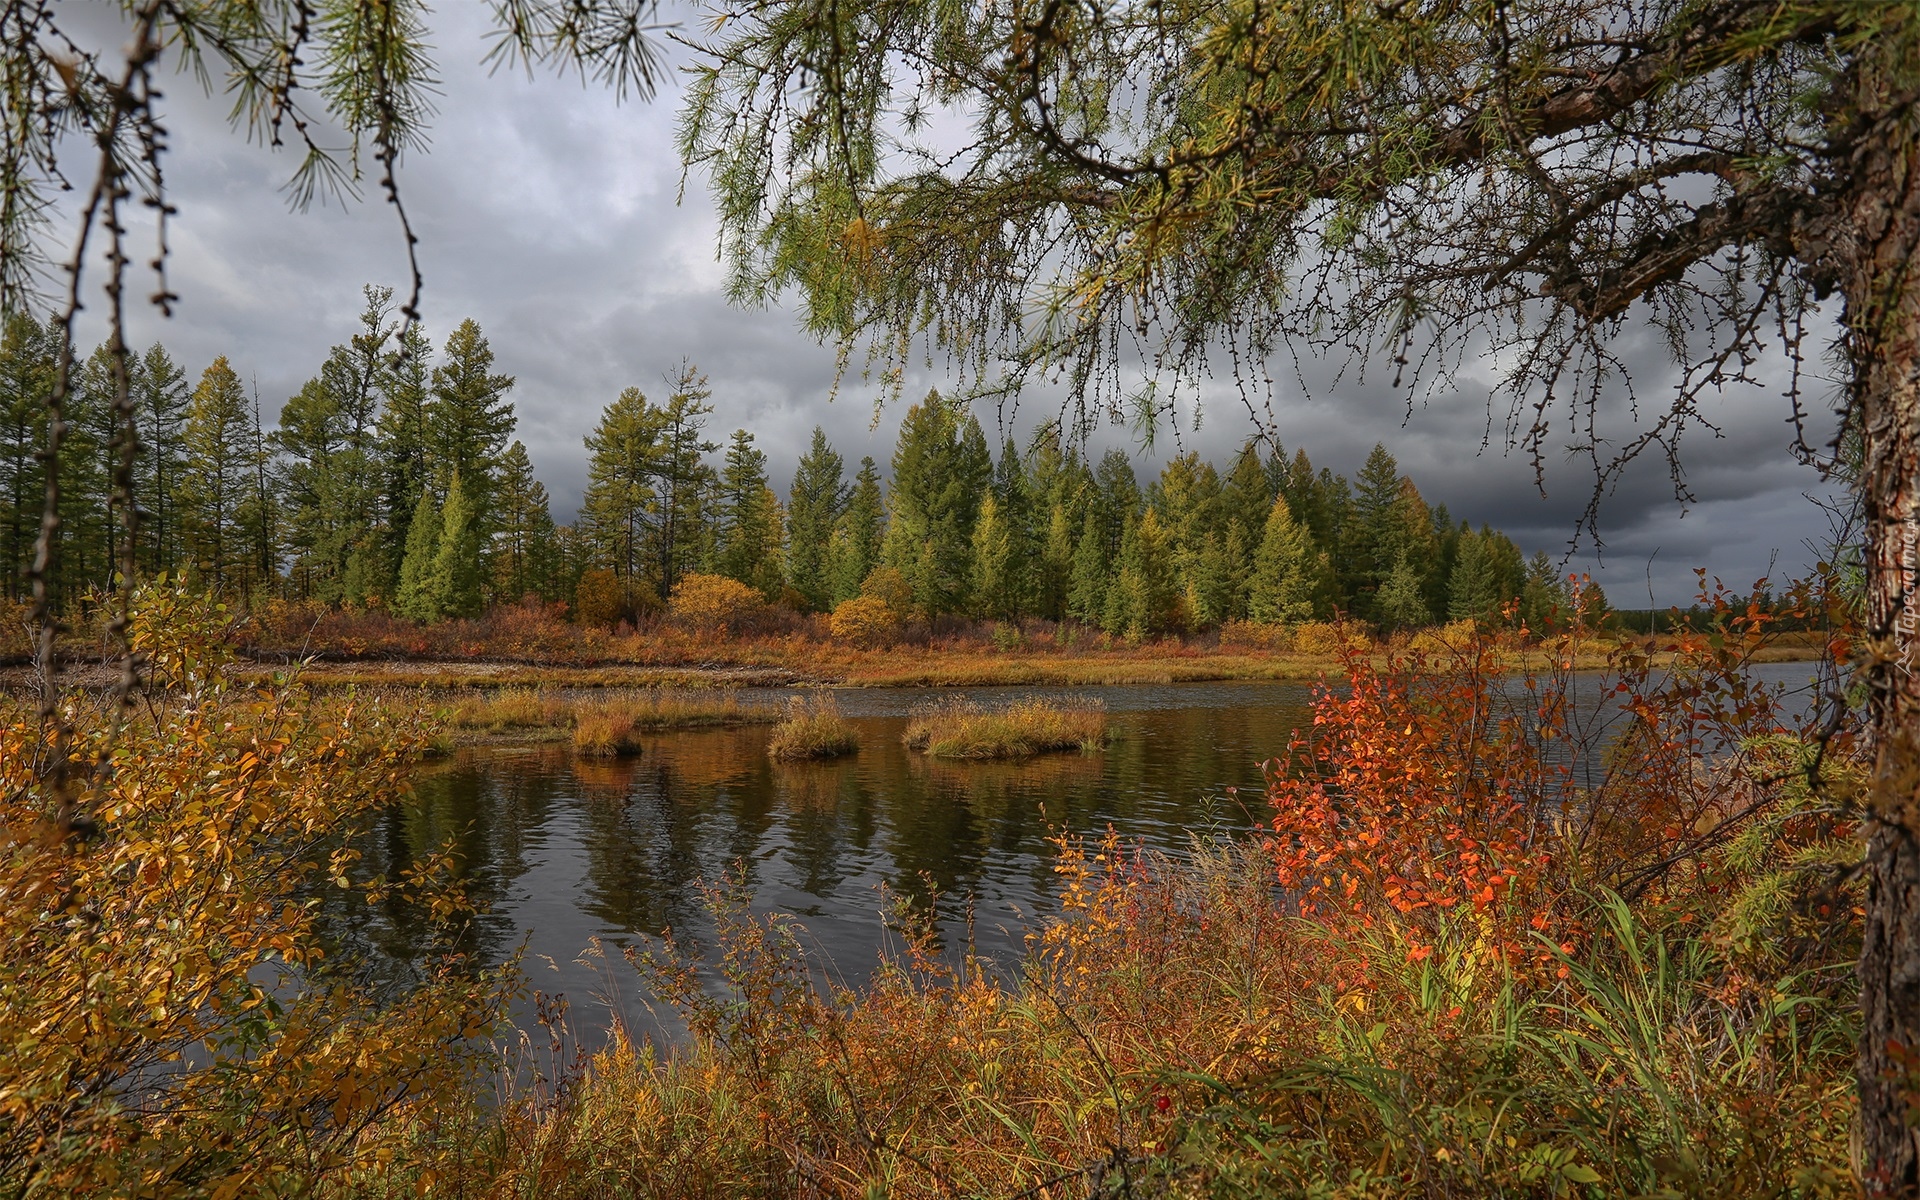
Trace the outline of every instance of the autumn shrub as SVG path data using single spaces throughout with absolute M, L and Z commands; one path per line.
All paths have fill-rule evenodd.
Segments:
M 859 732 L 840 714 L 832 696 L 794 697 L 786 716 L 770 731 L 768 754 L 773 760 L 786 762 L 834 758 L 857 752 L 859 748 Z
M 474 1148 L 444 1180 L 466 1194 L 896 1197 L 975 1195 L 1200 1196 L 1849 1196 L 1854 1024 L 1846 970 L 1858 950 L 1857 835 L 1847 821 L 1865 771 L 1846 728 L 1793 719 L 1743 672 L 1764 635 L 1765 616 L 1749 608 L 1680 647 L 1680 661 L 1658 669 L 1642 654 L 1620 651 L 1605 693 L 1570 674 L 1571 644 L 1537 677 L 1497 675 L 1488 643 L 1437 656 L 1346 654 L 1344 679 L 1318 692 L 1312 724 L 1268 778 L 1273 827 L 1261 838 L 1198 842 L 1176 859 L 1103 838 L 1060 842 L 1058 914 L 1035 927 L 1021 963 L 990 965 L 937 947 L 924 917 L 899 909 L 900 947 L 863 991 L 842 987 L 793 918 L 755 913 L 743 880 L 710 891 L 718 951 L 702 959 L 664 944 L 632 955 L 648 993 L 674 1006 L 689 1030 L 686 1044 L 662 1050 L 616 1031 L 609 1048 L 559 1085 L 496 1110 L 474 1106 L 412 1130 L 424 1161 L 443 1162 L 448 1144 Z M 374 1189 L 411 1195 L 419 1174 L 402 1163 Z
M 622 757 L 641 753 L 640 734 L 629 711 L 618 705 L 596 705 L 575 711 L 571 738 L 575 752 L 585 757 L 598 758 Z
M 1303 622 L 1293 627 L 1291 649 L 1297 653 L 1309 655 L 1336 655 L 1347 647 L 1351 639 L 1341 626 L 1325 622 Z
M 398 880 L 363 881 L 349 838 L 402 793 L 423 733 L 414 713 L 349 701 L 317 706 L 294 685 L 242 689 L 227 682 L 228 619 L 199 599 L 174 589 L 148 589 L 140 599 L 135 635 L 158 669 L 158 685 L 133 709 L 69 691 L 52 729 L 16 712 L 0 728 L 0 1090 L 0 1192 L 16 1197 L 265 1195 L 299 1193 L 394 1156 L 398 1127 L 386 1121 L 410 1105 L 456 1108 L 466 1100 L 481 1062 L 477 1037 L 493 1030 L 503 1002 L 502 979 L 430 958 L 413 985 L 377 991 L 328 949 L 313 898 L 327 893 L 335 904 L 395 903 L 411 893 L 453 946 L 462 909 L 457 894 L 441 889 L 445 858 Z
M 719 636 L 742 632 L 765 620 L 768 615 L 768 606 L 764 596 L 755 588 L 726 576 L 696 573 L 685 576 L 674 586 L 668 609 L 669 617 L 682 626 L 703 634 Z
M 874 647 L 887 644 L 897 635 L 900 624 L 898 613 L 883 600 L 874 596 L 863 595 L 845 600 L 835 607 L 828 623 L 833 639 L 864 647 Z
M 912 586 L 901 571 L 894 567 L 876 567 L 861 583 L 860 596 L 882 601 L 895 615 L 904 616 L 914 611 L 914 603 Z
M 917 710 L 911 717 L 903 737 L 906 746 L 936 758 L 981 759 L 1022 758 L 1051 751 L 1072 750 L 1094 751 L 1105 746 L 1109 737 L 1107 713 L 1099 701 L 1037 698 L 1015 702 L 1002 708 L 986 709 L 967 699 L 940 701 Z

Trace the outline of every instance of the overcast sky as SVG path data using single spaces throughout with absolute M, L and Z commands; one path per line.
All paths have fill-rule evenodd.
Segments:
M 585 480 L 584 434 L 625 385 L 662 395 L 661 378 L 686 357 L 710 376 L 717 440 L 741 425 L 755 433 L 783 493 L 811 427 L 819 423 L 851 464 L 867 453 L 886 466 L 900 411 L 874 411 L 875 389 L 851 377 L 833 397 L 835 353 L 804 336 L 792 310 L 740 311 L 725 302 L 711 206 L 702 179 L 690 180 L 683 203 L 671 131 L 680 96 L 673 83 L 653 102 L 616 105 L 608 93 L 575 81 L 483 70 L 484 5 L 456 0 L 434 18 L 443 94 L 430 150 L 403 163 L 402 184 L 421 242 L 426 326 L 437 344 L 462 317 L 475 317 L 490 339 L 499 368 L 515 376 L 519 432 L 562 520 L 570 519 Z M 172 287 L 183 297 L 171 322 L 142 311 L 134 327 L 139 343 L 162 339 L 194 376 L 219 353 L 256 384 L 270 413 L 314 373 L 330 345 L 352 335 L 364 282 L 404 288 L 404 254 L 391 211 L 371 197 L 359 206 L 290 213 L 281 187 L 294 162 L 248 144 L 224 126 L 225 104 L 175 77 L 165 104 L 172 136 L 167 162 L 176 217 Z M 1615 605 L 1646 605 L 1649 583 L 1658 604 L 1690 600 L 1697 566 L 1744 590 L 1778 554 L 1781 575 L 1810 561 L 1803 543 L 1824 533 L 1825 518 L 1803 495 L 1823 485 L 1789 455 L 1788 407 L 1776 386 L 1710 401 L 1706 413 L 1724 435 L 1692 437 L 1688 482 L 1698 500 L 1683 512 L 1660 464 L 1633 473 L 1601 511 L 1607 553 L 1597 574 Z M 1280 440 L 1351 476 L 1375 441 L 1385 442 L 1431 503 L 1508 530 L 1527 552 L 1563 553 L 1593 482 L 1577 464 L 1552 463 L 1543 499 L 1524 456 L 1504 452 L 1499 427 L 1484 450 L 1487 393 L 1475 383 L 1407 414 L 1404 398 L 1308 363 L 1304 388 L 1284 371 L 1274 410 Z M 1224 380 L 1178 443 L 1224 462 L 1254 426 Z M 1135 451 L 1143 483 L 1176 444 L 1164 433 L 1151 453 L 1117 432 L 1107 443 Z M 937 370 L 912 383 L 909 396 L 944 381 Z M 1023 411 L 1037 417 L 1058 400 L 1036 396 Z M 1658 352 L 1627 347 L 1627 360 L 1654 364 Z M 1624 417 L 1609 429 L 1615 442 L 1632 436 Z M 996 415 L 980 413 L 992 439 Z M 1596 569 L 1584 551 L 1573 566 Z

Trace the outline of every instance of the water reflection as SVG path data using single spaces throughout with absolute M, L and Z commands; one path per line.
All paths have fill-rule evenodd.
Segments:
M 737 873 L 757 909 L 795 913 L 838 973 L 857 980 L 877 958 L 885 888 L 933 905 L 946 938 L 960 938 L 971 901 L 975 946 L 1005 962 L 1018 953 L 1027 919 L 1049 906 L 1053 888 L 1051 835 L 1101 832 L 1110 824 L 1124 834 L 1179 853 L 1193 828 L 1245 828 L 1258 818 L 1260 762 L 1281 753 L 1306 712 L 1307 688 L 1263 683 L 1091 689 L 1108 704 L 1119 738 L 1106 753 L 1045 756 L 1022 764 L 935 762 L 906 751 L 900 741 L 915 695 L 894 691 L 843 694 L 841 706 L 863 738 L 858 756 L 824 764 L 774 764 L 766 757 L 764 727 L 651 736 L 636 759 L 578 760 L 564 747 L 469 751 L 422 771 L 413 798 L 389 811 L 363 845 L 367 869 L 392 873 L 447 843 L 455 846 L 468 887 L 489 908 L 460 947 L 477 963 L 498 962 L 524 943 L 534 987 L 568 993 L 578 1009 L 601 982 L 576 959 L 595 937 L 618 947 L 667 928 L 699 945 L 710 932 L 700 887 Z M 425 929 L 398 906 L 377 913 L 332 913 L 339 935 L 398 963 L 420 954 Z M 979 689 L 977 699 L 992 704 L 1033 689 Z M 1251 791 L 1242 801 L 1226 794 L 1234 784 Z

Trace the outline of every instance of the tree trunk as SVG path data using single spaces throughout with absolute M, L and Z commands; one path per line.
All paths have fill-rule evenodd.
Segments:
M 1920 944 L 1920 458 L 1920 192 L 1920 145 L 1912 112 L 1912 47 L 1883 44 L 1864 50 L 1853 69 L 1847 116 L 1854 148 L 1836 252 L 1844 283 L 1854 405 L 1863 437 L 1862 499 L 1866 526 L 1868 684 L 1873 774 L 1866 851 L 1868 896 L 1860 964 L 1862 1031 L 1858 1063 L 1861 1176 L 1868 1195 L 1920 1196 Z

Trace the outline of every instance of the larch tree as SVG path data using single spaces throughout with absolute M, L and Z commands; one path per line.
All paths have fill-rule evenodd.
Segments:
M 134 378 L 138 390 L 133 398 L 142 422 L 140 433 L 142 443 L 140 497 L 145 512 L 142 563 L 149 572 L 170 572 L 176 571 L 179 516 L 177 495 L 182 485 L 183 441 L 186 407 L 190 393 L 185 372 L 157 341 L 141 356 L 139 369 Z
M 797 291 L 809 329 L 903 362 L 921 340 L 941 344 L 1003 391 L 1041 369 L 1072 379 L 1075 412 L 1148 417 L 1175 404 L 1178 387 L 1139 387 L 1136 360 L 1175 383 L 1200 379 L 1223 343 L 1245 364 L 1275 355 L 1379 357 L 1410 399 L 1461 383 L 1461 364 L 1498 363 L 1487 419 L 1545 478 L 1547 454 L 1570 442 L 1594 475 L 1587 528 L 1614 479 L 1642 454 L 1668 461 L 1681 495 L 1684 435 L 1700 428 L 1702 396 L 1754 382 L 1771 352 L 1787 363 L 1790 416 L 1800 421 L 1802 339 L 1830 327 L 1843 374 L 1842 422 L 1859 436 L 1867 587 L 1859 674 L 1873 754 L 1859 1069 L 1863 1179 L 1876 1194 L 1920 1191 L 1920 1136 L 1910 1120 L 1909 1058 L 1920 1050 L 1920 677 L 1902 630 L 1920 606 L 1920 322 L 1920 120 L 1920 6 L 1863 0 L 1455 0 L 1434 4 L 1221 5 L 1190 0 L 1128 8 L 1093 0 L 989 5 L 961 17 L 931 0 L 784 0 L 749 10 L 719 29 L 689 88 L 682 153 L 715 181 L 736 294 L 757 299 Z M 1618 339 L 1648 327 L 1670 355 L 1666 397 L 1613 407 L 1637 385 L 1617 369 Z M 934 106 L 967 114 L 956 152 L 916 117 Z
M 1249 582 L 1247 606 L 1248 619 L 1264 624 L 1295 623 L 1316 617 L 1316 601 L 1322 585 L 1320 553 L 1306 525 L 1294 518 L 1284 497 L 1274 499 L 1265 521 Z
M 668 379 L 670 394 L 660 416 L 660 452 L 656 469 L 656 508 L 652 553 L 659 596 L 666 597 L 680 578 L 711 553 L 705 509 L 717 478 L 704 456 L 720 448 L 702 435 L 713 411 L 708 380 L 691 362 L 683 362 L 677 372 Z
M 387 590 L 397 595 L 400 569 L 408 552 L 412 520 L 423 494 L 431 490 L 432 421 L 431 394 L 432 348 L 422 325 L 415 323 L 405 328 L 398 339 L 400 353 L 385 381 L 386 389 L 377 425 L 382 471 L 381 507 L 384 515 L 384 555 L 388 565 Z

